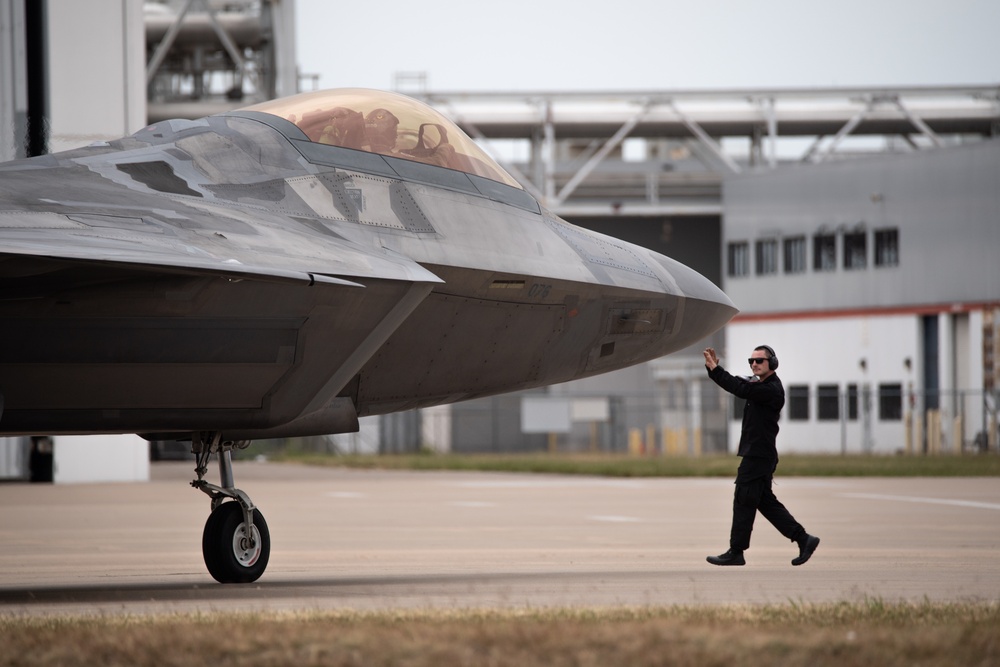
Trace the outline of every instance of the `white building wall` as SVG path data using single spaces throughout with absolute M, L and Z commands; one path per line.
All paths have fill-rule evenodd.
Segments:
M 843 161 L 834 164 L 756 172 L 725 181 L 723 245 L 727 264 L 723 288 L 743 312 L 727 328 L 728 346 L 741 375 L 749 373 L 745 359 L 754 346 L 765 343 L 777 349 L 785 391 L 797 384 L 810 388 L 810 419 L 790 421 L 787 404 L 782 418 L 779 451 L 841 452 L 956 451 L 988 433 L 995 450 L 999 373 L 988 382 L 985 375 L 990 356 L 984 350 L 984 322 L 994 328 L 992 312 L 1000 313 L 1000 189 L 995 186 L 1000 164 L 1000 143 L 996 140 L 893 156 Z M 857 419 L 843 422 L 817 421 L 817 385 L 835 385 L 843 392 L 850 385 L 871 388 L 871 419 L 866 421 L 860 404 Z M 902 419 L 879 419 L 879 385 L 903 385 Z M 837 243 L 833 267 L 815 262 L 815 239 L 832 235 Z M 864 238 L 864 262 L 847 262 L 847 241 Z M 730 421 L 729 444 L 734 448 L 740 434 Z M 771 263 L 767 251 L 774 244 L 779 261 Z M 801 239 L 805 241 L 805 256 L 795 254 Z
M 956 364 L 956 386 L 960 389 L 985 386 L 984 358 L 984 314 L 982 310 L 975 310 L 970 313 L 956 336 L 956 347 L 958 358 Z M 988 414 L 984 407 L 984 396 L 972 394 L 964 398 L 960 408 L 964 416 L 963 429 L 963 436 L 966 443 L 971 443 L 980 432 L 984 435 L 989 432 Z
M 940 351 L 938 358 L 938 376 L 940 380 L 939 408 L 944 412 L 944 417 L 950 420 L 953 415 L 951 408 L 953 401 L 952 395 L 955 390 L 954 377 L 956 358 L 956 352 L 953 325 L 953 315 L 941 312 L 938 316 L 938 323 Z
M 148 481 L 150 476 L 149 443 L 136 435 L 127 434 L 123 435 L 77 436 L 58 436 L 53 439 L 53 482 L 58 483 Z
M 29 445 L 25 437 L 16 436 L 14 437 L 0 437 L 0 480 L 22 479 L 27 478 Z
M 757 345 L 766 344 L 774 349 L 779 359 L 778 373 L 787 393 L 792 385 L 807 385 L 810 390 L 809 419 L 805 421 L 791 421 L 787 402 L 782 414 L 778 442 L 779 453 L 860 453 L 866 451 L 866 421 L 860 396 L 857 419 L 841 421 L 818 421 L 817 385 L 836 385 L 845 393 L 849 384 L 856 384 L 860 391 L 866 385 L 871 388 L 871 412 L 868 430 L 869 451 L 873 453 L 893 453 L 906 447 L 904 420 L 883 421 L 878 418 L 878 388 L 880 384 L 900 384 L 905 392 L 914 381 L 920 336 L 919 317 L 915 315 L 862 316 L 779 320 L 763 320 L 731 323 L 727 329 L 727 347 L 722 364 L 734 375 L 749 376 L 750 372 L 746 360 Z M 738 418 L 729 430 L 730 451 L 736 451 L 740 435 Z M 905 364 L 910 359 L 910 370 Z
M 24 37 L 25 20 L 22 3 L 10 0 L 0 0 L 0 161 L 14 160 L 18 155 L 17 139 L 19 123 L 23 123 L 27 108 L 26 72 L 24 67 L 26 47 Z
M 84 146 L 96 141 L 116 139 L 133 133 L 146 125 L 145 50 L 142 0 L 48 0 L 49 150 L 55 152 Z

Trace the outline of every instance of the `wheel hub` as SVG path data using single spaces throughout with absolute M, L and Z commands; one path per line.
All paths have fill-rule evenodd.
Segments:
M 233 552 L 236 559 L 239 564 L 244 567 L 252 567 L 257 561 L 261 554 L 261 545 L 262 543 L 259 532 L 256 526 L 252 526 L 252 537 L 247 535 L 246 523 L 241 523 L 238 527 L 233 536 Z

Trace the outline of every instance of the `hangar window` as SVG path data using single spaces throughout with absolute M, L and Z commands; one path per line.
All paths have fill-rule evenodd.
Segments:
M 813 239 L 813 267 L 815 271 L 832 271 L 836 269 L 836 236 L 832 234 L 817 234 Z
M 778 271 L 778 243 L 776 239 L 765 239 L 756 241 L 755 246 L 756 275 L 765 275 L 776 274 Z
M 847 419 L 851 421 L 856 421 L 858 418 L 858 401 L 859 393 L 857 384 L 849 384 L 847 387 Z
M 783 243 L 784 265 L 784 270 L 785 274 L 804 273 L 806 270 L 806 239 L 803 235 L 784 239 Z
M 879 419 L 883 421 L 898 421 L 902 419 L 902 384 L 880 384 L 878 389 Z
M 793 421 L 807 421 L 809 418 L 809 387 L 805 385 L 790 385 L 788 393 L 788 411 L 789 419 Z
M 894 228 L 892 229 L 875 230 L 875 267 L 881 267 L 898 266 L 899 262 L 898 239 L 898 230 Z
M 867 264 L 867 235 L 865 231 L 844 233 L 844 268 L 849 270 L 864 269 Z
M 728 263 L 728 276 L 733 277 L 743 277 L 749 275 L 749 245 L 747 241 L 737 242 L 729 243 L 727 247 Z
M 840 394 L 838 385 L 819 385 L 817 389 L 818 405 L 818 420 L 823 421 L 835 421 L 839 419 L 840 407 Z

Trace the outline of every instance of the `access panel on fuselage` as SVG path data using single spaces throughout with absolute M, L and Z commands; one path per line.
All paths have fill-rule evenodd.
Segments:
M 364 410 L 366 406 L 387 403 L 400 404 L 419 399 L 422 403 L 433 397 L 464 397 L 512 390 L 536 384 L 544 362 L 543 357 L 563 329 L 565 313 L 564 305 L 526 304 L 432 293 L 368 363 L 362 372 L 359 393 L 359 409 Z

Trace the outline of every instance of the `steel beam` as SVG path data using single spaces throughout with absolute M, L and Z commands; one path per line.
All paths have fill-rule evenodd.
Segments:
M 838 132 L 834 137 L 830 145 L 825 152 L 816 156 L 812 161 L 817 164 L 821 162 L 827 157 L 833 154 L 840 142 L 854 130 L 874 107 L 876 102 L 873 98 L 866 103 L 865 108 L 860 111 L 847 122 Z
M 666 104 L 676 113 L 686 127 L 733 173 L 740 174 L 742 170 L 730 156 L 726 155 L 719 145 L 701 127 L 686 114 L 680 110 L 672 100 L 668 100 Z
M 639 122 L 643 118 L 648 114 L 651 105 L 647 103 L 610 138 L 600 148 L 562 188 L 552 203 L 555 207 L 562 204 L 566 199 L 609 153 L 623 141 Z
M 942 147 L 944 144 L 940 138 L 921 118 L 909 110 L 897 96 L 894 101 L 894 103 L 922 134 L 928 137 L 936 147 Z
M 173 44 L 182 27 L 184 18 L 196 0 L 186 0 L 181 10 L 163 38 L 158 45 L 147 66 L 146 73 L 146 77 L 147 85 L 151 83 L 158 70 Z

